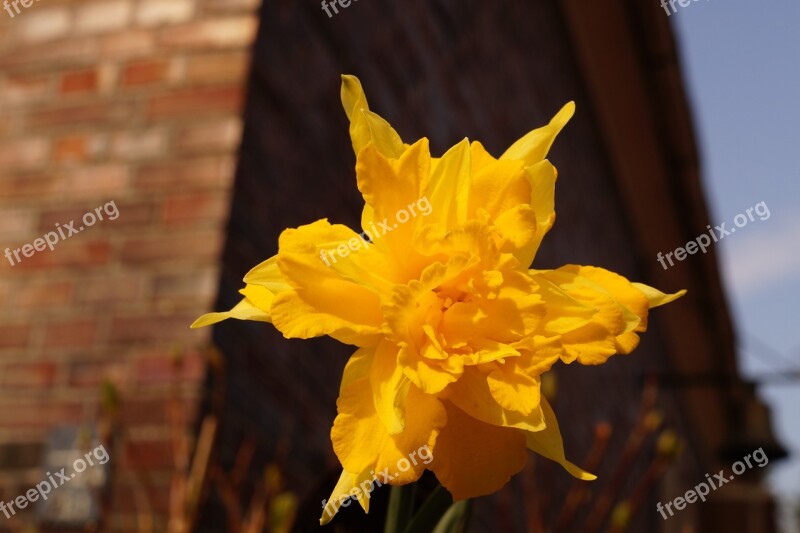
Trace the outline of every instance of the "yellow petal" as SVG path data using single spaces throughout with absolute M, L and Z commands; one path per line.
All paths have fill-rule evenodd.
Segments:
M 400 137 L 387 121 L 372 111 L 362 109 L 361 113 L 369 133 L 368 141 L 375 145 L 385 157 L 400 158 L 406 149 Z
M 400 137 L 388 122 L 369 110 L 368 103 L 360 82 L 354 75 L 342 75 L 341 99 L 344 109 L 350 122 L 350 133 L 354 151 L 357 156 L 366 145 L 371 142 L 387 157 L 397 158 L 404 150 L 404 146 Z
M 530 248 L 537 235 L 537 223 L 535 211 L 528 204 L 522 204 L 506 211 L 497 218 L 494 226 L 499 238 L 498 247 L 500 251 L 514 254 L 519 260 L 521 264 L 527 267 L 532 261 Z
M 649 308 L 648 301 L 636 287 L 628 280 L 620 275 L 602 268 L 590 266 L 568 265 L 558 270 L 566 272 L 571 272 L 592 283 L 595 290 L 602 291 L 613 298 L 622 309 L 627 326 L 625 331 L 645 331 Z
M 568 363 L 577 360 L 582 364 L 595 365 L 604 363 L 609 357 L 620 351 L 628 354 L 639 341 L 631 336 L 621 337 L 629 332 L 645 330 L 648 311 L 647 299 L 623 277 L 600 268 L 568 265 L 552 271 L 532 271 L 535 279 L 541 282 L 548 281 L 571 298 L 594 310 L 591 320 L 577 328 L 559 331 L 564 349 L 564 361 Z M 562 320 L 572 314 L 557 306 L 550 305 L 548 309 Z
M 326 265 L 321 258 L 321 252 L 338 248 L 342 241 L 359 238 L 352 230 L 340 225 L 331 225 L 324 219 L 311 224 L 283 231 L 279 240 L 278 267 L 282 276 L 294 289 L 282 292 L 276 296 L 271 308 L 273 323 L 288 338 L 308 338 L 327 334 L 349 344 L 360 346 L 374 345 L 377 337 L 381 332 L 382 315 L 380 309 L 380 295 L 370 287 L 371 280 L 367 279 L 364 283 L 342 277 L 336 270 Z M 338 261 L 350 259 L 346 256 Z M 354 253 L 368 253 L 363 250 Z
M 402 368 L 405 376 L 419 389 L 427 395 L 437 395 L 450 384 L 458 380 L 461 372 L 441 364 L 437 361 L 432 361 L 428 358 L 415 354 L 412 348 L 404 346 L 401 350 L 398 362 Z M 449 358 L 444 361 L 452 363 L 458 359 Z
M 354 151 L 357 157 L 365 146 L 371 142 L 386 157 L 398 158 L 403 153 L 405 147 L 400 137 L 392 127 L 387 122 L 377 115 L 369 111 L 368 103 L 360 82 L 354 75 L 342 75 L 341 99 L 344 109 L 350 122 L 349 130 Z M 368 231 L 375 219 L 373 209 L 369 204 L 365 204 L 362 213 L 361 225 L 363 229 Z
M 371 483 L 373 476 L 366 472 L 356 475 L 343 470 L 341 475 L 329 498 L 325 503 L 320 521 L 320 525 L 325 525 L 330 522 L 342 506 L 347 507 L 352 503 L 349 500 L 351 496 L 355 496 L 365 512 L 369 513 L 369 505 L 370 493 L 374 488 Z
M 272 323 L 287 338 L 299 338 L 304 339 L 328 335 L 343 343 L 358 346 L 373 346 L 379 342 L 382 336 L 378 324 L 362 324 L 360 320 L 372 320 L 373 316 L 368 314 L 343 313 L 340 308 L 360 306 L 340 299 L 337 307 L 335 298 L 321 299 L 318 294 L 303 290 L 301 294 L 293 290 L 281 293 L 276 297 L 271 308 Z M 323 312 L 320 308 L 329 309 Z
M 252 303 L 248 298 L 244 298 L 235 306 L 230 311 L 224 312 L 216 312 L 203 315 L 194 321 L 190 327 L 194 329 L 197 328 L 209 326 L 230 318 L 241 320 L 251 320 L 267 322 L 271 322 L 270 314 Z
M 253 268 L 245 275 L 244 280 L 246 284 L 263 286 L 268 289 L 273 293 L 277 293 L 291 288 L 280 272 L 278 265 L 278 255 L 275 255 Z
M 394 435 L 402 432 L 405 427 L 406 400 L 411 382 L 405 375 L 402 368 L 398 363 L 397 359 L 399 347 L 391 342 L 383 341 L 378 345 L 373 359 L 370 378 L 375 407 L 381 420 L 389 434 Z
M 534 410 L 539 408 L 541 382 L 538 377 L 528 376 L 517 367 L 515 360 L 509 360 L 487 375 L 487 382 L 492 396 L 499 405 L 505 409 L 517 412 L 525 416 L 530 415 Z
M 641 283 L 634 282 L 632 285 L 643 293 L 648 300 L 650 308 L 652 308 L 667 304 L 681 297 L 686 294 L 687 290 L 681 290 L 672 294 L 666 294 L 654 288 Z
M 568 364 L 576 360 L 580 363 L 586 365 L 597 365 L 605 363 L 609 358 L 617 353 L 617 344 L 615 335 L 601 324 L 592 322 L 576 330 L 561 334 L 561 342 L 565 352 L 562 360 Z
M 258 285 L 251 285 L 249 284 L 239 291 L 249 302 L 253 304 L 265 313 L 270 313 L 271 306 L 275 299 L 276 293 L 266 287 Z
M 468 355 L 463 355 L 464 365 L 477 365 L 520 356 L 520 352 L 512 345 L 499 342 L 488 339 L 477 338 L 469 342 L 469 346 L 473 349 L 473 353 Z
M 548 125 L 532 131 L 527 134 L 514 143 L 499 159 L 521 160 L 524 161 L 526 167 L 539 162 L 545 158 L 556 137 L 561 130 L 574 115 L 575 107 L 574 102 L 568 102 L 553 118 Z
M 638 345 L 640 341 L 639 335 L 633 332 L 628 332 L 615 338 L 617 352 L 624 355 L 630 354 Z
M 472 418 L 450 403 L 445 401 L 447 413 L 447 425 L 442 429 L 438 439 L 431 467 L 439 481 L 452 495 L 456 501 L 491 494 L 504 486 L 512 476 L 522 470 L 526 461 L 524 431 L 500 427 L 484 423 Z
M 575 330 L 589 323 L 596 312 L 594 308 L 573 298 L 553 282 L 544 276 L 540 276 L 538 271 L 531 270 L 530 273 L 539 286 L 539 293 L 543 300 L 546 310 L 542 330 L 549 336 L 557 335 Z
M 351 75 L 342 75 L 341 95 L 341 99 L 344 110 L 349 120 L 353 120 L 355 115 L 362 109 L 369 109 L 366 97 L 359 79 L 355 76 Z
M 431 221 L 438 224 L 446 229 L 452 229 L 466 221 L 470 190 L 471 157 L 470 146 L 468 139 L 464 139 L 451 148 L 438 160 L 434 160 L 430 172 L 430 183 L 427 190 L 427 196 L 432 206 Z
M 514 160 L 496 160 L 487 154 L 480 143 L 474 142 L 470 145 L 472 157 L 478 159 L 477 168 L 473 167 L 469 195 L 469 216 L 474 216 L 478 209 L 484 209 L 494 220 L 506 211 L 522 204 L 529 204 L 531 197 L 531 187 L 522 161 Z
M 547 279 L 556 285 L 570 297 L 585 305 L 596 310 L 591 321 L 600 324 L 610 332 L 616 335 L 633 329 L 639 322 L 639 318 L 628 311 L 603 288 L 580 274 L 580 269 L 570 265 L 554 270 L 540 271 L 535 275 L 536 279 Z
M 531 405 L 530 413 L 524 414 L 501 406 L 491 392 L 487 375 L 474 367 L 466 367 L 461 377 L 447 389 L 447 398 L 457 407 L 473 418 L 492 425 L 534 431 L 544 428 L 544 419 L 540 407 Z
M 555 186 L 557 175 L 556 169 L 548 160 L 544 160 L 525 169 L 530 184 L 531 196 L 530 204 L 534 212 L 536 221 L 535 235 L 528 245 L 516 254 L 523 266 L 527 267 L 532 263 L 544 237 L 552 227 L 556 219 L 555 208 Z
M 520 352 L 520 357 L 513 361 L 519 371 L 524 373 L 529 376 L 539 376 L 550 369 L 562 356 L 564 351 L 562 345 L 561 336 L 549 337 L 536 335 L 526 337 L 512 344 L 512 346 Z
M 446 422 L 445 410 L 437 398 L 424 394 L 412 385 L 407 392 L 406 409 L 415 416 L 406 418 L 404 430 L 400 433 L 391 436 L 376 412 L 370 379 L 375 349 L 360 349 L 352 355 L 345 368 L 340 395 L 337 401 L 338 414 L 331 432 L 334 450 L 344 468 L 349 472 L 382 471 L 388 467 L 388 474 L 395 477 L 390 483 L 396 486 L 417 480 L 425 468 L 425 464 L 408 458 L 413 453 L 425 445 L 435 454 L 435 445 L 439 430 Z M 403 472 L 404 465 L 409 463 Z
M 430 156 L 427 139 L 422 138 L 397 158 L 386 157 L 375 144 L 369 144 L 359 153 L 356 165 L 357 183 L 366 203 L 372 206 L 376 220 L 386 219 L 392 226 L 396 221 L 396 214 L 403 210 L 409 210 L 409 206 L 416 203 L 424 195 L 429 177 L 430 165 Z
M 563 442 L 555 415 L 546 398 L 542 396 L 541 401 L 546 423 L 546 428 L 540 431 L 526 433 L 526 444 L 528 448 L 536 453 L 541 455 L 558 463 L 574 477 L 584 480 L 595 480 L 596 476 L 583 470 L 567 460 L 564 451 Z

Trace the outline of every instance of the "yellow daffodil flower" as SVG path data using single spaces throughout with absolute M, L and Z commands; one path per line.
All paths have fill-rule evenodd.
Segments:
M 428 467 L 457 500 L 489 494 L 499 489 L 525 465 L 527 448 L 559 463 L 572 475 L 589 481 L 595 477 L 566 460 L 556 417 L 540 391 L 541 375 L 559 360 L 597 366 L 616 353 L 631 353 L 646 327 L 649 309 L 670 302 L 686 291 L 668 295 L 598 267 L 570 265 L 554 270 L 530 270 L 540 242 L 553 225 L 556 168 L 545 158 L 555 138 L 574 114 L 574 103 L 567 103 L 548 124 L 525 135 L 496 159 L 478 142 L 461 141 L 439 158 L 431 157 L 426 137 L 409 146 L 383 118 L 370 110 L 359 80 L 343 75 L 342 99 L 356 156 L 356 179 L 365 202 L 361 220 L 362 234 L 324 219 L 281 233 L 278 253 L 246 274 L 242 301 L 228 312 L 202 315 L 192 327 L 206 326 L 228 318 L 270 322 L 287 338 L 308 338 L 327 335 L 357 348 L 344 369 L 331 439 L 344 471 L 323 513 L 321 523 L 329 522 L 343 499 L 352 494 L 367 511 L 370 493 L 362 488 L 382 472 L 384 481 L 396 486 L 416 481 Z M 425 445 L 433 458 L 423 463 L 412 454 Z

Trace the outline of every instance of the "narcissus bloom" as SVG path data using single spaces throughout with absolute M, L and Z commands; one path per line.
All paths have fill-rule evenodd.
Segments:
M 365 202 L 360 224 L 367 240 L 348 227 L 322 220 L 281 233 L 278 253 L 245 275 L 244 299 L 229 312 L 207 314 L 195 321 L 194 328 L 231 318 L 270 322 L 289 339 L 327 335 L 357 348 L 345 367 L 331 438 L 343 471 L 321 522 L 327 522 L 337 510 L 336 500 L 353 493 L 366 511 L 370 497 L 357 487 L 388 471 L 390 485 L 413 483 L 428 467 L 457 500 L 494 493 L 524 467 L 527 448 L 559 463 L 572 475 L 587 480 L 595 477 L 566 460 L 555 414 L 540 391 L 540 378 L 557 360 L 597 366 L 616 353 L 630 354 L 646 327 L 649 309 L 670 302 L 684 293 L 668 295 L 598 267 L 570 265 L 554 270 L 529 269 L 541 242 L 554 223 L 555 167 L 545 158 L 555 138 L 575 112 L 570 102 L 547 125 L 526 134 L 496 159 L 478 142 L 461 141 L 439 158 L 431 157 L 426 137 L 407 145 L 386 121 L 370 110 L 358 79 L 344 75 L 341 95 L 356 156 L 356 182 Z M 401 472 L 397 465 L 425 445 L 434 458 L 426 463 L 416 460 Z M 413 211 L 424 200 L 430 208 L 425 214 Z

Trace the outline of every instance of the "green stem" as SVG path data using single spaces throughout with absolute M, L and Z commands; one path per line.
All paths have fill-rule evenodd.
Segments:
M 416 492 L 416 482 L 401 486 L 392 486 L 391 489 L 388 510 L 384 529 L 384 533 L 403 533 L 411 520 Z
M 452 498 L 448 491 L 443 487 L 439 485 L 425 502 L 416 514 L 413 519 L 403 531 L 403 533 L 413 533 L 423 531 L 432 531 L 446 512 L 452 503 Z

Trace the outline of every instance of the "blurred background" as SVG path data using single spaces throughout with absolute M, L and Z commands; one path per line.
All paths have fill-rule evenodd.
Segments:
M 736 0 L 728 2 L 700 3 L 670 18 L 679 42 L 685 78 L 703 158 L 703 186 L 714 224 L 727 220 L 755 202 L 766 201 L 773 215 L 766 221 L 748 226 L 745 233 L 720 242 L 720 269 L 736 325 L 741 369 L 747 378 L 763 383 L 759 389 L 772 408 L 777 436 L 792 453 L 789 459 L 770 469 L 769 480 L 781 503 L 783 531 L 800 532 L 797 525 L 800 464 L 797 451 L 800 447 L 800 417 L 796 414 L 800 399 L 798 384 L 800 352 L 795 302 L 800 292 L 800 268 L 798 204 L 800 187 L 794 153 L 797 140 L 796 125 L 800 119 L 800 108 L 793 103 L 800 87 L 800 66 L 793 56 L 799 45 L 795 28 L 800 19 L 800 5 L 789 0 L 774 1 L 767 9 L 755 9 L 747 2 Z
M 796 4 L 781 0 L 759 10 L 741 0 L 666 5 L 636 0 L 426 1 L 361 0 L 327 13 L 318 2 L 239 0 L 49 0 L 0 10 L 0 251 L 13 251 L 72 221 L 85 228 L 49 249 L 0 264 L 0 500 L 10 502 L 54 472 L 102 446 L 111 460 L 93 465 L 47 498 L 0 520 L 2 531 L 317 531 L 322 499 L 327 498 L 341 471 L 328 439 L 341 372 L 351 349 L 329 340 L 286 341 L 267 324 L 226 322 L 210 330 L 187 329 L 197 315 L 235 305 L 245 272 L 276 252 L 279 232 L 323 217 L 356 228 L 361 210 L 346 119 L 339 103 L 339 75 L 359 75 L 373 109 L 391 122 L 407 142 L 426 135 L 438 155 L 466 136 L 480 141 L 495 155 L 574 99 L 578 112 L 549 155 L 558 169 L 557 222 L 537 257 L 536 268 L 554 268 L 566 263 L 596 264 L 669 292 L 687 288 L 688 296 L 654 313 L 637 352 L 594 368 L 558 365 L 544 385 L 561 421 L 568 456 L 601 477 L 592 484 L 576 483 L 556 465 L 531 456 L 527 468 L 498 493 L 473 502 L 467 531 L 640 532 L 789 532 L 797 529 L 797 402 L 798 350 L 791 296 L 799 293 L 794 138 L 797 119 Z M 656 259 L 763 201 L 771 215 L 666 270 Z M 770 459 L 666 520 L 655 509 L 759 449 Z M 375 492 L 368 517 L 352 506 L 341 511 L 329 531 L 381 531 L 388 491 Z M 83 215 L 113 202 L 119 214 L 88 225 Z M 436 483 L 428 475 L 420 481 L 420 500 Z

